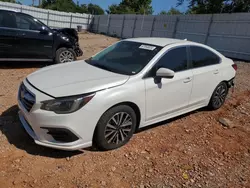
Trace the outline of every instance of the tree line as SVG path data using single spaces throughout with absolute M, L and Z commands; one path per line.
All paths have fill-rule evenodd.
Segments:
M 36 7 L 47 9 L 57 10 L 58 11 L 84 13 L 99 15 L 105 14 L 105 12 L 108 14 L 145 14 L 150 15 L 154 13 L 152 6 L 152 0 L 123 0 L 118 4 L 113 4 L 109 6 L 107 10 L 102 9 L 99 5 L 93 4 L 92 3 L 88 4 L 79 4 L 79 1 L 75 2 L 71 0 L 42 0 L 41 4 Z M 169 11 L 162 11 L 158 14 L 165 14 L 169 15 L 178 14 L 199 14 L 222 13 L 246 12 L 250 12 L 250 0 L 177 0 L 176 7 L 172 7 Z M 188 7 L 187 11 L 183 12 L 179 11 L 178 8 L 181 4 L 182 6 L 184 2 L 188 2 Z M 21 4 L 20 1 L 14 0 L 0 0 L 1 1 Z M 33 0 L 33 5 L 34 3 L 35 0 Z

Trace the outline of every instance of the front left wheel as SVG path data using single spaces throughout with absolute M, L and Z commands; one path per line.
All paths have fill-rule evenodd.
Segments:
M 97 125 L 94 136 L 94 143 L 97 147 L 98 149 L 103 150 L 110 150 L 118 148 L 126 144 L 130 139 L 135 131 L 136 127 L 136 115 L 133 109 L 130 107 L 126 105 L 119 105 L 121 106 L 116 106 L 105 112 L 100 119 L 97 124 Z
M 68 48 L 62 47 L 64 48 L 60 48 L 56 51 L 56 55 L 55 59 L 56 63 L 65 63 L 74 61 L 78 58 L 76 58 L 76 54 L 73 49 L 69 48 Z

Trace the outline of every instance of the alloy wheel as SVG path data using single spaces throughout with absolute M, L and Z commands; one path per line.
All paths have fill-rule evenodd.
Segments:
M 74 56 L 72 52 L 68 50 L 64 51 L 60 54 L 59 59 L 61 63 L 71 62 L 74 61 Z
M 212 101 L 214 106 L 216 107 L 220 107 L 224 102 L 226 98 L 227 94 L 227 89 L 225 85 L 223 84 L 221 85 L 216 89 L 215 94 Z
M 105 137 L 106 141 L 110 144 L 118 144 L 124 142 L 129 135 L 132 129 L 132 119 L 130 115 L 128 113 L 124 112 L 119 112 L 112 116 L 108 122 L 105 129 Z

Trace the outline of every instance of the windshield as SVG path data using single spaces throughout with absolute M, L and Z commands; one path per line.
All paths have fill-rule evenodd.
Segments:
M 100 68 L 113 72 L 121 74 L 129 75 L 133 75 L 136 74 L 142 70 L 149 62 L 162 48 L 163 47 L 158 46 L 128 41 L 121 41 L 107 48 L 103 51 L 94 56 L 86 61 L 87 63 Z

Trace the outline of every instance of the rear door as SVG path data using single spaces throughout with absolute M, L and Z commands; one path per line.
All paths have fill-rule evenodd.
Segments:
M 198 106 L 202 106 L 207 105 L 214 90 L 219 83 L 220 81 L 220 75 L 219 66 L 218 66 L 221 60 L 219 56 L 218 56 L 210 50 L 206 48 L 199 46 L 189 46 L 191 58 L 192 69 L 193 75 L 193 85 L 192 92 L 190 100 L 190 105 L 200 107 Z
M 18 54 L 19 58 L 30 59 L 36 59 L 34 60 L 40 59 L 47 60 L 52 59 L 53 51 L 52 47 L 53 43 L 53 35 L 49 28 L 47 27 L 31 16 L 21 13 L 16 13 L 16 21 L 18 30 L 17 37 L 18 44 L 17 49 L 19 53 Z M 41 32 L 39 31 L 43 28 L 48 31 L 46 32 Z
M 15 17 L 15 13 L 10 11 L 8 11 L 0 10 L 0 60 L 6 60 L 6 58 L 15 58 L 17 54 L 16 53 L 16 47 L 17 43 L 16 39 L 17 31 Z

